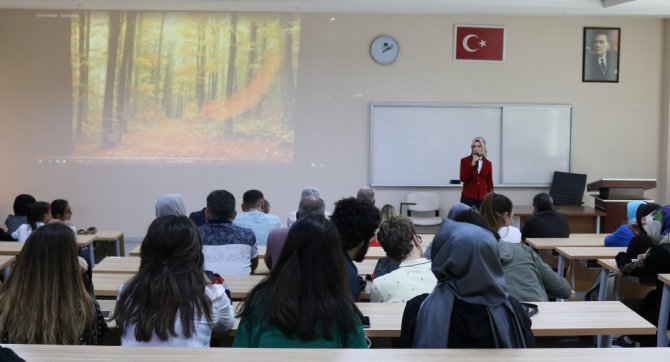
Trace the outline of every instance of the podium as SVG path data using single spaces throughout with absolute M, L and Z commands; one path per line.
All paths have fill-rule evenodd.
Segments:
M 587 185 L 587 192 L 598 192 L 598 195 L 591 195 L 595 197 L 595 209 L 603 211 L 607 214 L 603 219 L 600 225 L 600 233 L 609 233 L 613 232 L 620 226 L 627 223 L 627 203 L 634 200 L 652 201 L 644 198 L 644 191 L 655 188 L 656 184 L 656 179 L 601 179 Z

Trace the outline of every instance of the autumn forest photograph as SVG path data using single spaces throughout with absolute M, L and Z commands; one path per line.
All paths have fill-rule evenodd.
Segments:
M 73 115 L 72 124 L 74 148 L 70 157 L 134 162 L 205 161 L 231 163 L 253 161 L 287 163 L 293 159 L 294 128 L 291 114 L 295 98 L 300 34 L 300 19 L 289 14 L 188 13 L 123 11 L 83 12 L 75 13 L 71 20 L 71 50 Z

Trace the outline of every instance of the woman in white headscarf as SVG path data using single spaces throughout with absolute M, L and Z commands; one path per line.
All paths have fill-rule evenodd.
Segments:
M 432 270 L 439 282 L 431 294 L 416 297 L 407 303 L 403 317 L 401 336 L 401 343 L 407 347 L 409 340 L 414 348 L 522 348 L 534 346 L 534 338 L 530 329 L 531 324 L 529 316 L 519 302 L 507 294 L 503 271 L 499 258 L 496 239 L 490 231 L 474 225 L 446 220 L 433 241 L 432 253 L 433 257 Z
M 159 197 L 155 205 L 156 217 L 159 217 L 167 215 L 182 216 L 188 216 L 186 213 L 186 209 L 184 201 L 181 195 L 177 194 L 166 194 Z

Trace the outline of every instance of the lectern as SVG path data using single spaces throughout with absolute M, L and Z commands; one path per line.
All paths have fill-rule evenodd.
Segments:
M 627 202 L 638 200 L 651 201 L 644 198 L 644 191 L 655 188 L 656 184 L 656 179 L 601 179 L 587 185 L 587 192 L 598 192 L 598 195 L 591 195 L 595 197 L 595 209 L 606 212 L 606 215 L 600 223 L 601 233 L 610 233 L 614 231 L 623 224 L 627 223 Z

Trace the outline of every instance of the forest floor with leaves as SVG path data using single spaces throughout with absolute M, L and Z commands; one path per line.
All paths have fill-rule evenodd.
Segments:
M 179 119 L 165 119 L 161 121 L 156 121 L 137 127 L 125 134 L 121 142 L 112 148 L 100 149 L 100 142 L 77 143 L 73 156 L 80 156 L 119 159 L 136 159 L 144 161 L 172 159 L 201 159 L 215 161 L 257 161 L 290 162 L 293 157 L 293 142 L 284 141 L 281 137 L 273 137 L 270 133 L 259 136 L 250 136 L 239 125 L 235 126 L 236 132 L 231 136 L 220 136 L 223 132 L 213 132 L 214 128 L 223 126 L 203 121 Z

